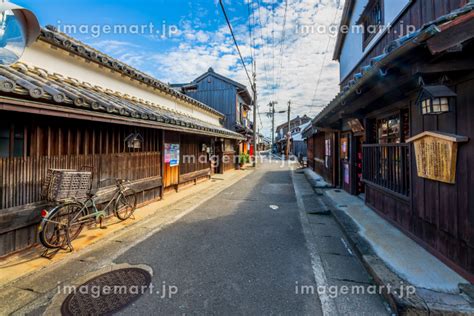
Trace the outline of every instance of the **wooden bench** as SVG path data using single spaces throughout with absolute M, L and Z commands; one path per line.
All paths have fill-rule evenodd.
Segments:
M 181 175 L 179 175 L 179 178 L 178 183 L 181 184 L 186 183 L 192 181 L 194 181 L 194 184 L 196 184 L 198 178 L 206 177 L 210 178 L 211 176 L 211 169 L 209 168 L 206 169 L 204 169 L 188 173 Z

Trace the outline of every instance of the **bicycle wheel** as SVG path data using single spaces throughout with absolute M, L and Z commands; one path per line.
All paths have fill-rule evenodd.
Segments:
M 87 209 L 81 203 L 75 202 L 70 202 L 58 206 L 51 211 L 46 218 L 43 219 L 39 228 L 39 240 L 44 247 L 49 248 L 59 248 L 65 245 L 66 241 L 66 234 L 69 230 L 69 239 L 71 241 L 78 237 L 84 226 L 84 222 L 78 220 L 83 216 L 87 215 Z
M 126 190 L 120 193 L 115 204 L 115 215 L 121 220 L 125 220 L 129 218 L 134 212 L 136 208 L 137 200 L 136 193 L 134 190 L 130 189 L 126 189 Z

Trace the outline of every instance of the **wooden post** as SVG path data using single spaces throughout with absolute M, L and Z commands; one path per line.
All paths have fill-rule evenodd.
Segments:
M 160 163 L 160 174 L 162 179 L 161 183 L 162 182 L 160 190 L 160 199 L 163 200 L 164 196 L 164 146 L 165 136 L 165 132 L 163 129 L 161 132 L 161 141 L 159 145 L 160 151 L 161 152 L 160 157 L 161 162 Z

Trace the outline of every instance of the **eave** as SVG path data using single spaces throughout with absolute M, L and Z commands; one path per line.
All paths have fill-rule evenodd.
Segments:
M 474 3 L 472 2 L 462 8 L 454 11 L 431 22 L 426 24 L 420 29 L 413 33 L 400 38 L 388 44 L 384 50 L 384 54 L 373 58 L 368 66 L 361 67 L 361 72 L 354 75 L 354 77 L 341 91 L 312 121 L 314 126 L 327 126 L 326 122 L 329 118 L 345 108 L 345 105 L 362 94 L 363 88 L 381 81 L 376 79 L 385 76 L 389 69 L 396 69 L 397 65 L 396 61 L 407 56 L 416 48 L 426 45 L 429 47 L 431 43 L 436 42 L 436 36 L 443 36 L 447 30 L 456 33 L 456 28 L 460 32 L 459 28 L 471 23 L 474 18 Z M 474 37 L 474 32 L 464 30 L 463 35 L 466 35 L 460 39 L 465 41 Z M 443 51 L 450 49 L 449 45 L 445 47 Z M 458 38 L 458 42 L 450 43 L 453 45 L 460 43 Z
M 184 102 L 197 107 L 203 110 L 213 114 L 221 118 L 225 118 L 225 115 L 201 102 L 198 101 L 184 94 L 164 83 L 152 77 L 147 74 L 136 69 L 127 64 L 120 61 L 102 52 L 97 50 L 86 44 L 65 34 L 60 32 L 54 26 L 48 26 L 42 29 L 39 39 L 40 40 L 67 51 L 75 55 L 80 56 L 90 61 L 110 69 L 130 78 L 138 81 L 154 89 L 157 89 L 169 96 L 174 97 Z

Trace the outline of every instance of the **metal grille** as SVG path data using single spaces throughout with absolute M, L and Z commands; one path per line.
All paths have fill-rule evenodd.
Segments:
M 410 193 L 410 183 L 409 168 L 410 164 L 409 151 L 409 144 L 369 144 L 363 145 L 363 177 L 364 181 L 402 195 L 408 197 Z

